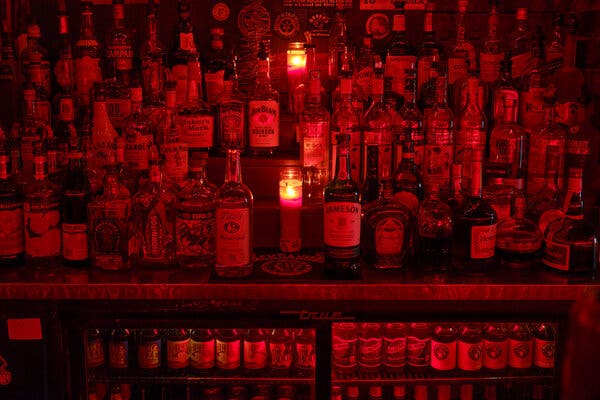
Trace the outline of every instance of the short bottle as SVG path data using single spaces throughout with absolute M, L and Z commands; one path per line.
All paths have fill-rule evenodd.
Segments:
M 407 340 L 407 363 L 414 371 L 422 371 L 430 365 L 431 347 L 432 329 L 429 323 L 423 322 L 415 322 L 410 324 Z
M 143 329 L 138 332 L 137 343 L 137 356 L 138 368 L 141 374 L 146 375 L 153 375 L 158 373 L 162 366 L 162 333 L 157 329 Z
M 433 329 L 433 333 L 431 341 L 431 368 L 435 371 L 451 371 L 455 369 L 457 364 L 457 343 L 458 333 L 455 324 L 447 322 L 435 324 Z
M 532 336 L 529 324 L 522 322 L 516 322 L 511 325 L 508 332 L 508 366 L 517 369 L 526 369 L 532 366 L 533 359 Z
M 301 329 L 294 332 L 294 367 L 302 374 L 311 373 L 315 370 L 316 364 L 316 337 L 314 329 Z
M 23 265 L 25 259 L 24 254 L 24 230 L 23 207 L 23 200 L 19 189 L 12 179 L 10 161 L 10 157 L 5 154 L 0 154 L 0 220 L 3 222 L 0 225 L 0 235 L 3 239 L 0 243 L 0 266 L 5 267 Z
M 404 367 L 406 363 L 406 351 L 408 327 L 406 323 L 398 322 L 391 322 L 383 324 L 382 335 L 382 363 L 385 370 L 389 372 L 400 372 Z
M 213 330 L 207 329 L 193 329 L 190 333 L 189 353 L 190 355 L 190 366 L 193 371 L 203 373 L 211 371 L 215 366 L 215 335 Z
M 238 370 L 241 365 L 241 337 L 239 331 L 235 329 L 218 329 L 215 334 L 216 354 L 216 365 L 218 369 L 227 372 L 232 372 Z
M 108 343 L 109 366 L 112 370 L 121 371 L 128 369 L 130 365 L 130 346 L 131 334 L 129 329 L 118 327 L 112 330 Z
M 170 329 L 165 332 L 166 350 L 166 364 L 169 371 L 176 374 L 185 372 L 188 367 L 190 362 L 189 355 L 190 334 L 188 330 L 180 328 L 178 329 Z
M 357 367 L 357 358 L 358 324 L 347 322 L 341 322 L 339 323 L 334 323 L 332 327 L 332 361 L 334 373 L 340 377 L 353 375 Z
M 557 335 L 555 326 L 551 323 L 546 322 L 542 322 L 535 325 L 533 333 L 533 362 L 536 367 L 546 369 L 554 368 L 555 364 L 555 357 L 556 339 Z
M 293 334 L 291 330 L 283 328 L 277 328 L 279 329 L 274 329 L 269 332 L 269 365 L 272 370 L 278 372 L 289 371 L 292 365 L 293 355 Z
M 246 331 L 243 340 L 243 366 L 246 371 L 250 373 L 259 373 L 266 370 L 268 358 L 267 334 L 262 328 L 251 328 Z
M 461 371 L 472 372 L 480 370 L 483 365 L 483 347 L 482 328 L 480 323 L 464 323 L 461 328 L 458 340 L 458 367 Z
M 360 370 L 365 373 L 371 373 L 379 371 L 382 361 L 382 344 L 381 323 L 361 323 L 358 340 L 358 362 Z
M 505 324 L 497 322 L 491 322 L 484 325 L 483 336 L 483 364 L 484 368 L 494 370 L 502 370 L 507 367 L 508 355 L 508 349 L 507 328 Z

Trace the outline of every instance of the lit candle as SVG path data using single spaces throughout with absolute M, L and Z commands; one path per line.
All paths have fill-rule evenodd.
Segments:
M 304 43 L 300 42 L 292 42 L 288 44 L 287 57 L 287 79 L 290 108 L 293 100 L 293 93 L 295 89 L 304 79 L 306 64 L 306 53 L 304 47 Z
M 301 222 L 302 200 L 302 180 L 298 168 L 291 167 L 282 169 L 280 175 L 279 188 L 280 210 L 280 249 L 284 252 L 298 252 L 301 248 Z

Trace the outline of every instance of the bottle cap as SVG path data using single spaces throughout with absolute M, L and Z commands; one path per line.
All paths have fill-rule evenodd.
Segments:
M 516 17 L 516 19 L 520 21 L 524 21 L 528 19 L 528 12 L 527 8 L 517 8 Z

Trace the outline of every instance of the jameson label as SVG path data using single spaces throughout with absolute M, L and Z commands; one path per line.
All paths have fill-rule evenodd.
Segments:
M 100 59 L 87 56 L 75 59 L 75 90 L 78 95 L 85 98 L 89 98 L 91 89 L 94 82 L 100 82 L 102 78 L 100 66 Z
M 357 365 L 357 338 L 346 339 L 338 336 L 333 336 L 332 341 L 332 357 L 334 366 L 344 368 L 351 368 Z
M 177 210 L 176 224 L 177 250 L 177 255 L 190 256 L 208 256 L 214 254 L 215 242 L 215 210 L 203 211 L 193 211 Z
M 458 340 L 458 366 L 460 370 L 467 371 L 473 371 L 481 369 L 483 364 L 483 342 L 469 343 Z
M 149 341 L 144 341 L 138 345 L 138 360 L 139 368 L 144 369 L 155 369 L 160 367 L 161 353 L 161 340 L 159 339 Z
M 377 368 L 381 365 L 382 359 L 382 338 L 364 338 L 360 337 L 358 340 L 358 349 L 359 360 L 358 364 L 362 367 L 369 368 Z
M 29 256 L 36 257 L 57 256 L 61 254 L 62 242 L 60 211 L 60 202 L 54 202 L 39 204 L 24 202 L 25 239 L 25 251 Z
M 328 151 L 326 143 L 327 127 L 328 123 L 306 123 L 301 125 L 302 137 L 303 137 L 302 144 L 302 162 L 304 167 L 317 167 L 323 165 L 326 160 L 326 155 Z
M 530 368 L 532 365 L 532 340 L 524 341 L 513 339 L 508 339 L 508 366 L 515 368 Z
M 216 363 L 217 367 L 221 369 L 228 370 L 236 369 L 240 367 L 240 340 L 236 340 L 232 342 L 226 342 L 216 339 Z
M 221 140 L 222 144 L 234 146 L 238 146 L 242 143 L 244 143 L 244 132 L 245 116 L 243 108 L 235 109 L 228 109 L 224 110 L 222 106 L 219 117 Z
M 471 229 L 470 258 L 475 259 L 484 259 L 493 257 L 495 253 L 496 229 L 496 224 L 491 225 L 481 226 L 472 226 Z
M 276 343 L 275 344 L 272 340 L 269 344 L 269 348 L 271 359 L 270 365 L 274 369 L 286 369 L 291 367 L 292 361 L 292 354 L 291 343 L 286 342 Z
M 555 350 L 555 345 L 554 341 L 548 341 L 537 338 L 534 338 L 533 347 L 534 345 L 534 363 L 537 367 L 542 368 L 554 368 Z
M 403 337 L 399 338 L 388 338 L 384 336 L 383 339 L 383 364 L 387 367 L 396 368 L 404 366 L 406 362 L 406 338 Z
M 128 341 L 109 341 L 109 363 L 111 368 L 127 368 L 129 359 L 128 358 L 129 351 Z
M 88 228 L 86 223 L 76 224 L 78 223 L 62 223 L 63 241 L 63 257 L 67 260 L 75 261 L 88 260 Z
M 385 76 L 388 76 L 392 78 L 392 91 L 397 94 L 404 95 L 406 80 L 406 69 L 414 69 L 416 62 L 416 57 L 404 55 L 402 56 L 395 56 L 391 55 L 387 57 L 385 65 Z
M 428 366 L 430 362 L 430 358 L 431 338 L 420 339 L 414 336 L 408 336 L 407 341 L 407 361 L 409 365 L 417 367 L 423 367 Z
M 101 339 L 97 338 L 88 342 L 86 357 L 88 367 L 93 368 L 101 366 L 104 364 L 105 360 L 103 343 Z
M 484 352 L 483 359 L 483 367 L 490 369 L 502 369 L 506 368 L 507 364 L 508 350 L 508 343 L 506 339 L 501 341 L 493 341 L 483 340 L 483 348 Z
M 297 367 L 303 369 L 311 369 L 315 367 L 316 356 L 314 344 L 308 343 L 300 343 L 296 342 L 296 353 L 297 357 L 296 364 Z
M 130 99 L 123 99 L 107 98 L 106 103 L 107 111 L 110 121 L 117 130 L 123 127 L 125 119 L 126 119 L 131 115 L 132 111 L 132 105 Z
M 337 247 L 350 247 L 359 246 L 360 242 L 361 206 L 359 203 L 344 202 L 327 202 L 324 206 L 324 242 L 326 246 Z
M 274 100 L 260 101 L 253 100 L 249 102 L 249 145 L 256 148 L 267 147 L 275 147 L 279 146 L 279 102 Z
M 217 209 L 216 214 L 216 264 L 223 266 L 247 265 L 251 261 L 250 247 L 250 210 L 247 208 L 240 208 L 236 209 Z
M 243 353 L 244 361 L 244 367 L 248 369 L 261 369 L 266 368 L 267 362 L 267 349 L 266 340 L 256 342 L 244 341 L 244 355 Z
M 165 157 L 165 171 L 167 176 L 177 182 L 182 182 L 187 177 L 188 171 L 188 147 L 187 143 L 176 143 L 167 143 L 162 145 L 161 148 L 162 153 Z
M 186 368 L 189 364 L 189 347 L 190 339 L 188 339 L 176 341 L 177 340 L 167 340 L 167 367 L 174 369 L 179 369 Z
M 504 53 L 492 54 L 485 53 L 481 52 L 480 55 L 480 78 L 485 82 L 495 82 L 500 74 L 501 62 L 504 58 Z
M 214 118 L 211 114 L 206 116 L 197 116 L 183 117 L 180 122 L 180 137 L 187 143 L 190 148 L 209 148 L 213 147 L 214 141 Z
M 224 70 L 221 70 L 214 73 L 210 73 L 208 72 L 204 74 L 204 78 L 206 87 L 206 91 L 207 101 L 211 106 L 217 103 L 217 97 L 223 92 L 224 84 Z
M 126 139 L 125 148 L 125 157 L 131 168 L 139 170 L 148 169 L 149 167 L 150 150 L 153 143 L 153 139 L 151 135 L 144 135 L 137 131 L 132 132 L 127 132 L 125 135 Z
M 404 251 L 403 247 L 404 239 L 404 226 L 401 220 L 396 217 L 391 216 L 382 219 L 376 226 L 375 231 L 375 242 L 376 254 L 380 256 L 391 256 L 400 254 Z
M 189 345 L 190 363 L 192 368 L 205 370 L 214 367 L 215 363 L 215 340 L 211 339 L 206 341 L 198 341 L 191 339 Z
M 133 50 L 131 46 L 123 45 L 115 45 L 111 46 L 107 46 L 106 51 L 106 58 L 111 59 L 115 61 L 117 71 L 129 71 L 133 69 L 133 60 L 134 54 Z
M 23 204 L 20 202 L 0 203 L 0 256 L 14 256 L 24 252 L 23 208 Z
M 431 344 L 431 367 L 437 370 L 447 371 L 452 370 L 456 368 L 457 352 L 457 344 L 456 340 L 451 342 L 447 343 L 438 342 L 432 339 Z

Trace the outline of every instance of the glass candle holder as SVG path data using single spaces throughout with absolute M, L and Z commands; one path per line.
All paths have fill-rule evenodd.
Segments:
M 306 54 L 303 42 L 292 42 L 288 44 L 287 55 L 287 74 L 288 102 L 290 108 L 293 101 L 293 94 L 296 87 L 303 82 L 305 73 L 306 63 Z
M 300 169 L 297 167 L 285 167 L 280 170 L 279 189 L 280 211 L 280 250 L 287 253 L 300 251 L 301 247 L 301 223 L 302 201 L 302 181 Z

